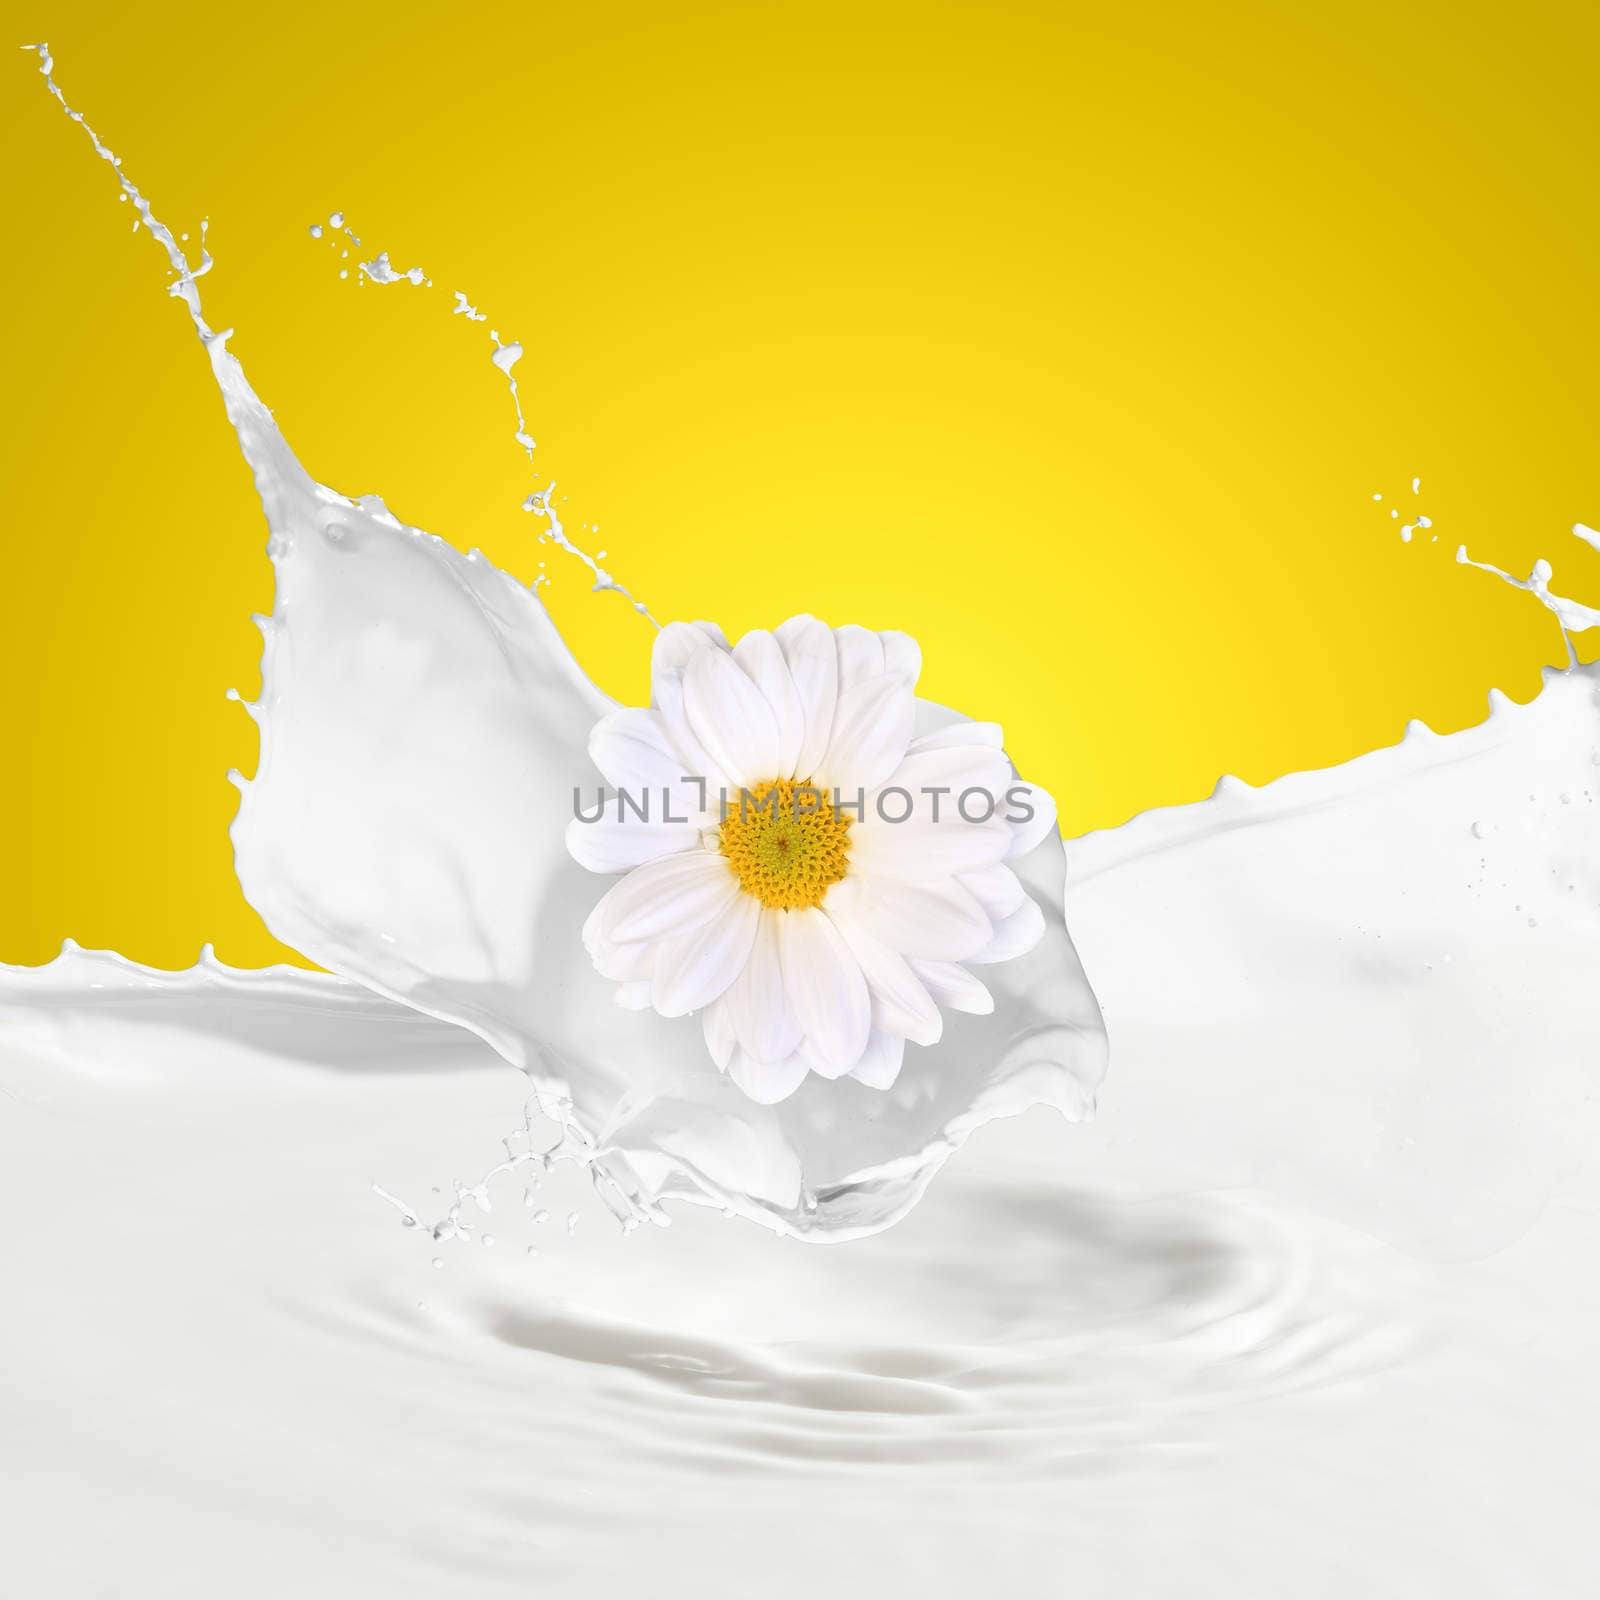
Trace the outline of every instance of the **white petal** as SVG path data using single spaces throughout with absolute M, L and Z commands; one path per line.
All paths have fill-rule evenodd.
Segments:
M 789 619 L 775 631 L 804 710 L 804 736 L 796 757 L 795 776 L 803 778 L 813 777 L 819 772 L 831 734 L 838 692 L 838 657 L 831 630 L 816 618 L 804 615 Z
M 785 992 L 819 1064 L 842 1071 L 851 1068 L 864 1050 L 870 1025 L 870 999 L 863 972 L 840 932 L 822 910 L 808 909 L 784 913 L 778 923 L 778 945 Z
M 719 1070 L 726 1071 L 737 1044 L 726 1000 L 722 998 L 712 1002 L 702 1011 L 702 1028 L 708 1051 Z
M 1015 873 L 1001 861 L 980 872 L 969 871 L 961 873 L 961 881 L 976 896 L 992 923 L 997 925 L 1017 911 L 1026 899 L 1026 893 Z
M 651 1009 L 651 983 L 647 980 L 622 983 L 615 992 L 616 1003 L 625 1009 L 636 1011 Z
M 981 950 L 966 958 L 980 964 L 994 964 L 1010 960 L 1033 949 L 1043 937 L 1046 925 L 1041 908 L 1030 898 L 1026 898 L 1020 908 L 995 926 L 993 939 Z
M 601 935 L 592 935 L 587 924 L 583 938 L 593 966 L 599 974 L 620 984 L 647 983 L 653 970 L 656 947 L 652 942 L 619 944 Z
M 652 673 L 684 670 L 690 658 L 709 645 L 726 651 L 728 647 L 725 635 L 718 624 L 703 621 L 694 623 L 670 622 L 657 633 L 653 646 L 651 667 Z
M 776 1104 L 786 1099 L 797 1090 L 809 1071 L 807 1060 L 798 1051 L 781 1061 L 773 1063 L 759 1062 L 735 1046 L 727 1068 L 730 1077 L 749 1098 L 763 1105 Z
M 1013 835 L 1001 820 L 972 825 L 952 816 L 935 823 L 913 818 L 903 823 L 887 823 L 875 815 L 869 799 L 867 819 L 850 831 L 849 860 L 851 872 L 903 882 L 939 882 L 963 873 L 978 872 L 1002 860 Z M 904 804 L 896 795 L 893 804 Z
M 900 674 L 913 689 L 920 675 L 922 664 L 922 652 L 919 644 L 912 636 L 897 630 L 882 631 L 879 636 L 884 652 L 884 670 Z
M 695 848 L 699 841 L 699 828 L 686 825 L 667 826 L 637 822 L 630 813 L 626 821 L 617 822 L 611 800 L 606 814 L 592 823 L 573 818 L 566 828 L 567 847 L 574 860 L 593 873 L 613 873 L 626 871 L 662 857 Z
M 926 1046 L 937 1042 L 942 1033 L 942 1018 L 935 1002 L 904 958 L 876 939 L 858 917 L 843 909 L 832 912 L 834 921 L 860 965 L 871 995 L 871 1017 L 873 1029 L 892 1033 Z
M 779 757 L 778 721 L 761 691 L 730 655 L 708 649 L 693 657 L 684 672 L 685 707 L 690 727 L 700 743 L 734 785 L 750 788 L 777 775 Z
M 857 877 L 844 880 L 831 889 L 827 903 L 831 910 L 837 897 L 841 906 L 859 914 L 864 926 L 882 943 L 906 956 L 927 960 L 961 961 L 991 942 L 993 928 L 975 897 L 956 880 L 937 885 L 910 885 Z
M 601 720 L 591 732 L 588 745 L 590 756 L 610 787 L 636 792 L 676 785 L 684 775 L 683 759 L 674 747 L 660 713 L 649 709 L 628 707 L 617 710 Z
M 849 1075 L 855 1064 L 855 1060 L 842 1065 L 836 1061 L 825 1058 L 819 1054 L 811 1040 L 804 1040 L 796 1053 L 806 1063 L 808 1070 L 827 1080 L 836 1080 Z
M 1013 836 L 1007 859 L 1017 859 L 1027 854 L 1056 829 L 1057 807 L 1053 797 L 1041 787 L 1026 783 L 1018 777 L 1009 787 L 1008 817 L 1031 806 L 1033 815 L 1025 820 L 1011 822 Z
M 869 1088 L 886 1091 L 894 1084 L 902 1067 L 906 1041 L 903 1037 L 875 1029 L 869 1038 L 867 1049 L 850 1074 Z
M 777 763 L 768 776 L 797 777 L 797 763 L 806 733 L 806 712 L 782 649 L 772 632 L 757 630 L 746 634 L 734 648 L 733 658 L 755 684 L 773 712 L 778 728 Z
M 1003 749 L 1003 731 L 1001 725 L 991 722 L 977 722 L 958 720 L 932 731 L 918 736 L 912 742 L 910 748 L 912 753 L 972 745 L 982 745 L 996 750 Z
M 680 1017 L 722 996 L 743 971 L 754 942 L 761 906 L 753 896 L 735 891 L 730 906 L 708 923 L 684 936 L 664 940 L 658 950 L 652 977 L 652 1005 L 664 1017 Z
M 994 797 L 997 809 L 1002 808 L 1006 791 L 1013 786 L 1013 768 L 1001 749 L 975 743 L 919 749 L 920 741 L 914 741 L 889 782 L 911 790 L 922 800 L 922 791 L 942 790 L 938 804 L 939 819 L 960 814 L 958 804 L 961 795 L 968 789 L 980 789 Z M 985 808 L 975 802 L 968 807 L 971 813 L 978 816 Z M 931 794 L 918 811 L 933 811 Z
M 955 962 L 931 961 L 910 958 L 908 964 L 942 1008 L 975 1015 L 990 1015 L 995 1009 L 995 1001 L 989 990 L 977 977 Z
M 601 935 L 614 942 L 638 942 L 689 931 L 711 919 L 740 891 L 737 878 L 723 857 L 699 848 L 641 866 L 623 878 L 603 896 L 590 920 Z
M 884 647 L 879 635 L 872 631 L 856 625 L 846 625 L 833 631 L 838 660 L 838 680 L 841 695 L 848 689 L 865 680 L 883 675 L 885 671 Z
M 841 791 L 846 799 L 853 799 L 857 790 L 870 790 L 884 783 L 905 757 L 915 716 L 915 698 L 909 686 L 898 675 L 883 674 L 841 690 L 829 746 L 821 766 L 821 784 Z
M 742 973 L 730 988 L 723 1002 L 740 1046 L 756 1060 L 766 1062 L 782 1060 L 798 1048 L 804 1034 L 785 994 L 778 945 L 778 922 L 786 913 L 761 907 L 758 929 L 750 955 Z
M 706 809 L 715 817 L 719 808 L 718 794 L 733 789 L 730 780 L 706 750 L 691 727 L 686 713 L 684 680 L 681 672 L 666 672 L 652 676 L 652 692 L 657 711 L 680 760 L 680 769 L 685 776 L 704 780 Z

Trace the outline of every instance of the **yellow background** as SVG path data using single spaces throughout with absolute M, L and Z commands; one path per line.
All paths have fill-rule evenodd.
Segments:
M 552 611 L 604 685 L 642 696 L 649 630 L 533 536 L 519 504 L 529 485 L 483 329 L 446 314 L 458 287 L 529 348 L 520 372 L 542 466 L 658 616 L 715 616 L 733 631 L 800 611 L 914 631 L 926 649 L 925 693 L 1006 723 L 1014 757 L 1058 794 L 1068 834 L 1206 793 L 1225 769 L 1257 782 L 1393 741 L 1413 715 L 1445 729 L 1479 720 L 1491 684 L 1526 699 L 1560 637 L 1536 605 L 1453 563 L 1456 542 L 1520 571 L 1546 553 L 1569 593 L 1600 595 L 1600 562 L 1564 530 L 1599 518 L 1595 11 L 1581 6 L 615 6 L 145 7 L 139 17 L 55 2 L 8 12 L 14 42 L 49 37 L 60 81 L 176 228 L 213 223 L 207 306 L 313 474 L 530 576 L 549 560 Z M 263 523 L 199 349 L 114 184 L 20 53 L 0 60 L 5 149 L 4 569 L 0 587 L 0 960 L 44 961 L 66 934 L 159 964 L 186 965 L 206 938 L 241 965 L 281 954 L 236 892 L 225 830 L 236 803 L 224 770 L 254 767 L 254 729 L 222 691 L 258 684 L 253 610 L 271 609 Z M 427 266 L 437 290 L 360 287 L 306 225 L 340 206 L 368 246 Z M 1401 544 L 1388 506 L 1432 515 L 1440 541 Z

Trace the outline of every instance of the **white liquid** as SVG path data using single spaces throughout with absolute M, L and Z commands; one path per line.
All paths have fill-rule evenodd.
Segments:
M 1 1333 L 8 1582 L 24 1594 L 214 1596 L 998 1594 L 1181 1597 L 1587 1595 L 1595 1590 L 1591 1471 L 1600 1412 L 1600 1128 L 1599 672 L 1577 667 L 1465 734 L 1409 737 L 1346 766 L 1147 815 L 1071 845 L 1067 906 L 1117 1052 L 1099 1122 L 1029 1116 L 988 1127 L 910 1210 L 940 1162 L 979 1121 L 1034 1101 L 1086 1112 L 1100 1078 L 1098 1019 L 1058 927 L 1046 960 L 1005 995 L 1023 1043 L 975 1034 L 934 1071 L 930 1098 L 859 1127 L 812 1101 L 791 1125 L 704 1097 L 704 1064 L 622 1031 L 637 1019 L 562 1000 L 580 958 L 525 915 L 564 916 L 573 890 L 541 839 L 550 784 L 602 704 L 532 597 L 498 571 L 306 479 L 178 275 L 269 512 L 282 615 L 268 626 L 262 767 L 235 829 L 241 879 L 278 930 L 367 983 L 283 969 L 164 974 L 72 947 L 45 969 L 0 968 L 0 1200 L 8 1220 Z M 809 1250 L 693 1206 L 629 1237 L 593 1216 L 576 1165 L 539 1159 L 554 1140 L 615 1174 L 630 1218 L 692 1193 L 789 1230 L 895 1228 L 836 1250 Z M 565 1131 L 537 1116 L 503 1055 L 524 1062 Z M 925 1125 L 930 1144 L 883 1166 L 883 1148 Z M 636 1105 L 640 1071 L 684 1095 Z M 1055 855 L 1032 887 L 1060 890 Z
M 49 968 L 0 974 L 0 1178 L 11 1229 L 0 1359 L 16 1380 L 8 1407 L 10 1568 L 75 1596 L 147 1574 L 165 1595 L 277 1595 L 307 1570 L 340 1596 L 632 1594 L 643 1563 L 660 1595 L 875 1593 L 891 1571 L 929 1595 L 1078 1593 L 1092 1596 L 1581 1595 L 1594 1577 L 1588 1463 L 1600 1414 L 1600 1206 L 1595 828 L 1596 674 L 1584 669 L 1460 736 L 1420 735 L 1346 766 L 1144 817 L 1073 846 L 1072 917 L 1111 1023 L 1117 1065 L 1097 1124 L 1028 1118 L 986 1129 L 893 1230 L 834 1250 L 805 1249 L 695 1208 L 675 1208 L 670 1229 L 553 1226 L 582 1199 L 570 1165 L 544 1175 L 534 1209 L 515 1171 L 477 1187 L 486 1154 L 522 1115 L 517 1081 L 477 1038 L 335 978 L 288 971 L 162 974 L 72 950 Z M 444 1212 L 453 1168 L 491 1251 L 401 1224 L 367 1182 Z M 119 1517 L 115 1547 L 80 1537 L 85 1515 Z
M 581 944 L 581 926 L 603 889 L 570 856 L 563 841 L 575 794 L 597 777 L 586 751 L 591 728 L 613 705 L 575 662 L 536 595 L 490 563 L 400 522 L 375 495 L 355 501 L 309 478 L 221 336 L 211 333 L 181 248 L 88 125 L 83 126 L 172 263 L 266 513 L 277 589 L 272 617 L 257 619 L 264 637 L 261 698 L 247 708 L 260 726 L 261 756 L 253 779 L 230 773 L 242 796 L 232 835 L 240 887 L 277 937 L 323 966 L 426 1012 L 472 1029 L 533 1080 L 540 1108 L 564 1126 L 561 1154 L 584 1161 L 611 1206 L 632 1221 L 658 1217 L 661 1200 L 687 1197 L 747 1216 L 787 1233 L 843 1240 L 886 1226 L 909 1210 L 950 1152 L 984 1122 L 1048 1104 L 1074 1120 L 1088 1115 L 1106 1063 L 1105 1029 L 1061 917 L 1064 856 L 1054 836 L 1013 865 L 1046 914 L 1046 937 L 1025 957 L 983 970 L 996 1004 L 993 1017 L 950 1016 L 938 1045 L 916 1049 L 893 1092 L 815 1078 L 779 1107 L 758 1106 L 708 1065 L 699 1018 L 663 1019 L 617 1006 Z M 509 380 L 521 439 L 526 429 L 513 371 L 523 348 L 493 335 L 495 362 Z M 919 734 L 953 721 L 956 714 L 920 701 Z M 540 508 L 557 542 L 565 541 L 547 489 Z M 619 587 L 574 546 L 602 587 Z M 66 108 L 41 50 L 47 85 Z

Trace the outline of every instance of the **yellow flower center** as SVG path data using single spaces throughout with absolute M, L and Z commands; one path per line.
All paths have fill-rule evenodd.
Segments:
M 830 886 L 846 876 L 850 819 L 837 814 L 827 796 L 807 783 L 781 779 L 765 782 L 727 802 L 719 833 L 721 854 L 728 859 L 744 890 L 772 909 L 794 910 L 819 906 Z

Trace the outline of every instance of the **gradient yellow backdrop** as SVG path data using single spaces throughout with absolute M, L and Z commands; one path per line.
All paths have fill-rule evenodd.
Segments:
M 600 681 L 624 697 L 644 693 L 648 629 L 533 537 L 518 504 L 529 487 L 483 330 L 446 314 L 458 287 L 529 348 L 520 372 L 543 467 L 658 616 L 716 616 L 733 631 L 800 611 L 913 630 L 926 648 L 925 692 L 1006 724 L 1015 758 L 1058 793 L 1069 834 L 1206 793 L 1224 770 L 1257 782 L 1393 741 L 1411 716 L 1450 729 L 1478 720 L 1492 684 L 1526 699 L 1560 637 L 1534 604 L 1452 563 L 1456 543 L 1521 570 L 1545 553 L 1570 591 L 1600 595 L 1600 562 L 1564 531 L 1600 517 L 1597 429 L 1596 11 L 1584 6 L 388 6 L 106 8 L 54 3 L 9 8 L 13 40 L 50 39 L 60 81 L 176 228 L 212 222 L 207 306 L 313 473 L 529 576 L 550 561 L 552 610 Z M 65 934 L 163 965 L 187 965 L 204 939 L 241 965 L 282 954 L 236 892 L 225 830 L 236 802 L 224 770 L 254 767 L 254 729 L 222 691 L 259 682 L 251 611 L 271 608 L 263 523 L 199 350 L 114 185 L 21 53 L 0 60 L 5 146 L 4 576 L 0 584 L 0 960 L 47 960 Z M 368 245 L 428 268 L 437 291 L 360 287 L 306 225 L 339 207 Z M 1440 540 L 1399 541 L 1389 506 L 1430 514 Z

